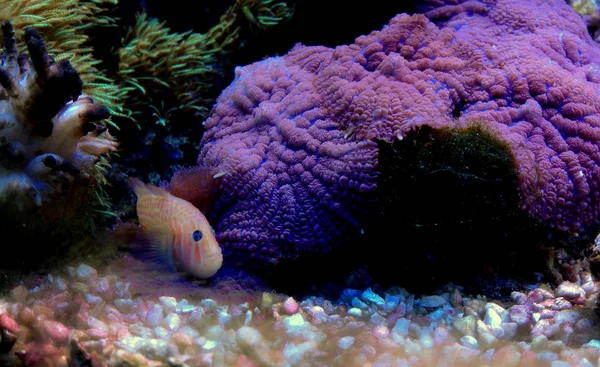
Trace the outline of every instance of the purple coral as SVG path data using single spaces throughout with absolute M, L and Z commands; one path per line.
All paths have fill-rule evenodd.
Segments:
M 519 175 L 522 208 L 546 224 L 564 230 L 575 230 L 597 218 L 599 210 L 600 154 L 599 48 L 590 37 L 581 18 L 562 1 L 499 1 L 450 1 L 429 11 L 424 15 L 397 14 L 383 30 L 357 38 L 355 43 L 334 48 L 297 46 L 283 57 L 270 58 L 236 70 L 236 79 L 220 96 L 210 118 L 205 121 L 206 130 L 198 163 L 223 172 L 223 193 L 215 205 L 214 224 L 225 250 L 245 250 L 258 257 L 277 260 L 286 249 L 297 251 L 326 248 L 359 231 L 355 211 L 361 208 L 365 192 L 374 190 L 377 178 L 377 139 L 391 142 L 422 126 L 440 127 L 464 127 L 479 123 L 510 146 Z
M 223 172 L 223 193 L 214 210 L 223 212 L 217 228 L 221 243 L 225 243 L 237 249 L 250 251 L 252 256 L 268 259 L 277 258 L 284 247 L 295 252 L 313 248 L 326 249 L 342 236 L 347 228 L 358 226 L 351 212 L 357 204 L 360 192 L 373 190 L 375 186 L 376 144 L 371 141 L 350 138 L 351 132 L 340 130 L 337 123 L 329 118 L 330 108 L 325 106 L 304 73 L 298 72 L 289 73 L 287 64 L 280 57 L 251 65 L 237 74 L 236 82 L 221 95 L 213 116 L 206 121 L 207 131 L 204 137 L 204 148 L 199 159 L 202 165 L 217 167 L 217 171 Z

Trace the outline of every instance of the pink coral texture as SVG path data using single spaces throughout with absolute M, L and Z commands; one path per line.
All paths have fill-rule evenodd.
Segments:
M 221 193 L 212 216 L 221 242 L 227 250 L 247 250 L 251 256 L 277 260 L 283 252 L 327 248 L 360 231 L 355 215 L 361 208 L 365 192 L 376 190 L 378 164 L 376 140 L 391 142 L 424 125 L 436 128 L 481 124 L 510 147 L 519 176 L 521 207 L 550 227 L 574 231 L 596 219 L 599 211 L 600 155 L 600 48 L 591 38 L 581 17 L 561 0 L 515 0 L 455 1 L 434 5 L 423 14 L 398 14 L 381 30 L 357 38 L 355 43 L 334 48 L 297 45 L 286 56 L 269 58 L 237 69 L 234 82 L 222 93 L 207 121 L 198 163 L 224 173 Z

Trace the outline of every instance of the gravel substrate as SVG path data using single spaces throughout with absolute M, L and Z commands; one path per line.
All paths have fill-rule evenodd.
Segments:
M 139 294 L 131 291 L 130 284 L 109 270 L 99 271 L 85 264 L 80 264 L 59 275 L 49 275 L 35 287 L 17 286 L 0 304 L 0 365 L 63 366 L 379 366 L 598 366 L 600 354 L 600 331 L 594 310 L 600 286 L 589 273 L 581 273 L 577 282 L 564 282 L 554 289 L 542 285 L 525 293 L 513 292 L 511 302 L 503 303 L 461 295 L 460 288 L 450 285 L 437 294 L 415 296 L 399 286 L 382 291 L 345 289 L 338 301 L 315 297 L 299 300 L 280 294 L 266 292 L 243 299 L 223 301 L 222 288 L 210 296 L 184 298 L 166 293 L 160 297 Z

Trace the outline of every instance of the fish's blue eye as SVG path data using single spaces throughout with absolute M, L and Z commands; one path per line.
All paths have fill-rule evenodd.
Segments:
M 197 231 L 194 231 L 192 236 L 194 241 L 196 241 L 196 242 L 201 240 L 202 236 L 202 234 L 200 230 L 195 230 Z

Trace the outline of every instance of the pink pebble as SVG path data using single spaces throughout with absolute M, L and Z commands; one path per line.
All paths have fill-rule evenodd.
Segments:
M 575 304 L 581 305 L 585 303 L 586 299 L 585 297 L 580 296 L 576 298 L 570 300 L 570 303 Z
M 239 355 L 235 363 L 235 367 L 255 367 L 256 365 L 249 357 L 244 354 L 240 354 L 242 355 Z
M 558 311 L 555 310 L 545 309 L 540 312 L 540 319 L 553 319 L 558 312 Z
M 543 333 L 548 339 L 552 339 L 553 337 L 558 336 L 561 329 L 561 325 L 560 324 L 552 323 L 545 329 Z
M 139 322 L 139 319 L 137 315 L 133 314 L 123 314 L 122 316 L 123 322 L 127 323 L 132 324 Z
M 451 336 L 447 330 L 443 327 L 439 326 L 437 326 L 434 331 L 433 335 L 434 339 L 434 345 L 441 345 L 451 341 Z
M 549 328 L 551 324 L 548 320 L 539 320 L 534 326 L 531 331 L 531 336 L 535 338 L 536 337 L 540 335 L 545 334 L 545 331 Z
M 110 284 L 107 279 L 101 278 L 96 283 L 93 289 L 94 293 L 98 295 L 99 295 L 106 300 L 112 298 L 114 291 L 111 289 Z
M 519 362 L 519 366 L 526 367 L 532 367 L 537 366 L 539 365 L 539 361 L 536 353 L 530 350 L 523 350 L 521 353 L 520 361 Z
M 509 314 L 511 321 L 512 321 L 520 325 L 527 324 L 531 322 L 531 312 L 528 306 L 522 305 L 513 305 L 509 310 Z
M 283 310 L 288 314 L 294 314 L 298 311 L 299 307 L 298 303 L 292 298 L 294 297 L 288 297 L 283 304 Z
M 43 322 L 43 328 L 47 336 L 51 339 L 58 345 L 66 345 L 69 341 L 70 329 L 62 323 L 55 321 L 51 320 L 47 320 Z
M 557 297 L 554 301 L 549 307 L 550 308 L 554 310 L 563 310 L 572 308 L 572 304 L 569 301 L 562 297 Z
M 111 319 L 116 319 L 120 321 L 123 319 L 122 315 L 114 306 L 110 305 L 105 305 L 104 309 L 104 313 L 108 316 L 112 316 Z
M 137 301 L 135 301 L 134 304 L 135 309 L 134 311 L 141 320 L 145 320 L 147 317 L 149 310 L 149 309 L 148 305 L 141 300 Z
M 56 308 L 56 306 L 64 303 L 68 303 L 68 292 L 62 292 L 55 295 L 51 296 L 46 304 L 49 308 Z
M 511 297 L 517 304 L 522 305 L 526 303 L 527 297 L 524 293 L 514 291 L 511 293 Z
M 518 366 L 521 356 L 521 355 L 515 347 L 508 346 L 504 346 L 495 351 L 494 355 L 492 357 L 491 365 L 494 367 L 501 367 Z
M 17 322 L 7 314 L 1 314 L 0 317 L 0 328 L 6 329 L 14 334 L 18 333 L 19 331 L 19 326 Z
M 531 291 L 528 296 L 526 301 L 525 302 L 526 304 L 537 303 L 544 301 L 544 296 L 542 292 L 538 289 L 534 289 L 536 290 Z

